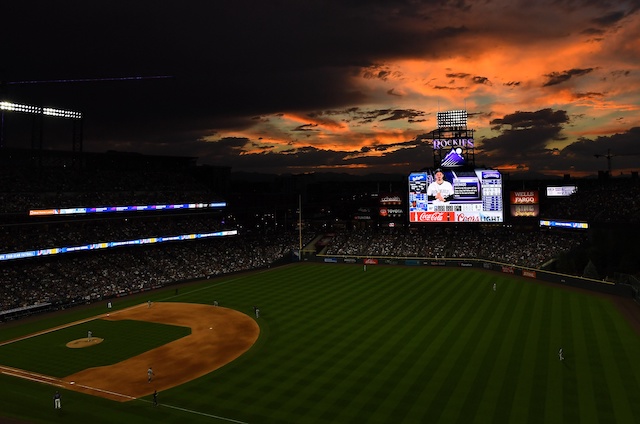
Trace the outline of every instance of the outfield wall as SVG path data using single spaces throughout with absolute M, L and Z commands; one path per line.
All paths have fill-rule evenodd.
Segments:
M 491 271 L 502 273 L 563 285 L 631 298 L 634 294 L 632 287 L 628 285 L 574 276 L 491 261 L 478 259 L 444 258 L 405 258 L 373 257 L 317 255 L 313 257 L 305 257 L 306 261 L 329 263 L 357 264 L 366 265 L 387 265 L 443 267 L 479 268 Z

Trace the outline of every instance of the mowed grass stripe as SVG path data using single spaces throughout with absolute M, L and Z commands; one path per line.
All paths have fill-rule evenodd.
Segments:
M 608 333 L 610 339 L 613 356 L 612 360 L 616 367 L 621 385 L 623 388 L 624 395 L 616 397 L 614 401 L 626 403 L 624 407 L 630 409 L 629 415 L 635 417 L 640 417 L 640 383 L 638 379 L 638 361 L 631 358 L 640 358 L 640 345 L 637 343 L 625 343 L 624 340 L 628 340 L 633 337 L 633 332 L 628 323 L 623 320 L 611 304 L 608 303 L 603 305 L 605 309 L 602 314 L 603 323 L 609 328 Z
M 504 403 L 503 407 L 497 408 L 494 411 L 493 422 L 508 422 L 513 409 L 517 383 L 517 377 L 522 366 L 522 359 L 524 355 L 525 344 L 528 336 L 527 332 L 533 309 L 533 304 L 530 299 L 533 286 L 526 284 L 520 284 L 516 285 L 510 285 L 509 289 L 516 290 L 518 295 L 517 301 L 514 305 L 514 313 L 511 318 L 512 322 L 501 342 L 499 358 L 504 361 L 499 372 L 503 375 L 502 379 L 498 378 L 495 381 L 502 381 L 497 399 Z
M 315 375 L 319 381 L 335 382 L 336 376 L 332 375 L 331 371 L 335 364 L 340 362 L 341 358 L 346 356 L 343 350 L 346 346 L 341 346 L 343 341 L 355 333 L 361 335 L 367 331 L 360 328 L 356 320 L 345 320 L 343 316 L 332 314 L 327 317 L 325 309 L 321 308 L 314 314 L 316 321 L 308 321 L 315 330 L 311 332 L 307 332 L 306 337 L 296 342 L 304 355 L 306 349 L 307 356 L 312 358 L 311 362 L 307 362 L 298 373 L 283 377 L 283 384 L 296 388 L 298 396 L 305 396 L 305 390 L 307 389 L 314 393 L 313 386 L 299 384 L 301 380 L 305 379 L 309 380 L 309 375 Z M 373 298 L 370 302 L 374 304 L 382 303 L 379 299 Z M 270 397 L 279 398 L 277 388 Z M 339 301 L 344 302 L 344 296 Z
M 542 373 L 542 368 L 537 366 L 538 362 L 548 363 L 547 357 L 541 358 L 539 354 L 540 342 L 542 337 L 541 330 L 546 323 L 543 320 L 543 313 L 545 312 L 544 303 L 543 290 L 535 290 L 530 284 L 524 283 L 522 295 L 527 296 L 531 305 L 530 315 L 524 319 L 528 322 L 526 332 L 529 336 L 524 340 L 522 358 L 522 363 L 535 364 L 528 367 L 521 367 L 514 380 L 515 386 L 513 400 L 513 405 L 509 419 L 509 422 L 525 423 L 530 419 L 532 411 L 540 407 L 540 405 L 531 404 L 534 398 L 534 389 L 543 390 L 539 375 L 544 375 L 536 373 Z
M 597 353 L 602 364 L 602 368 L 606 370 L 602 384 L 598 384 L 596 402 L 600 422 L 621 422 L 633 416 L 631 409 L 626 401 L 626 392 L 618 361 L 616 359 L 618 347 L 615 342 L 616 336 L 618 330 L 612 321 L 607 318 L 607 313 L 603 310 L 602 305 L 594 305 L 590 310 L 589 320 L 592 324 L 595 333 L 598 334 L 598 342 Z M 597 318 L 593 316 L 597 314 Z
M 389 336 L 389 331 L 403 331 L 399 325 L 402 317 L 397 314 L 398 308 L 402 303 L 396 300 L 402 297 L 405 289 L 410 289 L 414 283 L 394 276 L 381 275 L 382 280 L 370 281 L 371 285 L 381 284 L 380 294 L 372 298 L 371 305 L 366 305 L 363 311 L 359 312 L 349 321 L 347 330 L 356 334 L 356 339 L 350 339 L 348 335 L 342 338 L 341 349 L 336 352 L 336 361 L 341 357 L 348 361 L 343 368 L 342 373 L 334 377 L 343 380 L 344 392 L 333 390 L 328 393 L 323 417 L 327 419 L 339 419 L 331 412 L 349 410 L 357 411 L 372 397 L 375 390 L 380 387 L 379 367 L 381 363 L 393 362 L 393 354 L 386 343 L 380 343 L 381 339 L 387 340 Z M 343 405 L 345 400 L 349 400 L 349 408 L 334 408 L 335 404 Z M 334 368 L 336 363 L 333 359 L 330 365 Z M 373 286 L 370 290 L 377 290 Z
M 468 381 L 468 390 L 461 401 L 464 409 L 460 413 L 455 422 L 471 423 L 489 413 L 493 413 L 493 409 L 485 403 L 483 394 L 494 389 L 491 385 L 492 379 L 492 365 L 495 360 L 496 346 L 500 345 L 511 317 L 512 310 L 510 304 L 515 301 L 516 291 L 507 289 L 503 283 L 496 292 L 491 291 L 488 296 L 492 301 L 483 317 L 483 329 L 476 353 L 478 364 L 473 378 Z
M 572 313 L 571 304 L 575 297 L 566 292 L 558 292 L 561 319 L 560 324 L 557 328 L 559 331 L 558 345 L 563 347 L 565 360 L 562 363 L 563 367 L 562 394 L 562 408 L 564 412 L 564 419 L 570 422 L 581 422 L 580 420 L 587 420 L 582 422 L 590 422 L 589 419 L 593 420 L 598 414 L 591 415 L 585 414 L 581 408 L 582 397 L 583 394 L 577 377 L 581 374 L 576 372 L 574 359 L 576 354 L 575 350 L 574 337 L 575 332 Z M 581 322 L 578 317 L 576 322 Z M 588 379 L 584 384 L 589 384 Z M 591 374 L 588 370 L 586 374 Z
M 431 397 L 431 393 L 435 392 L 433 379 L 433 375 L 440 365 L 441 359 L 449 348 L 447 337 L 451 336 L 448 330 L 451 325 L 450 317 L 465 297 L 465 291 L 449 279 L 445 278 L 437 271 L 436 276 L 437 293 L 426 306 L 429 316 L 425 323 L 425 328 L 431 341 L 426 344 L 420 361 L 410 363 L 406 362 L 401 365 L 405 370 L 405 377 L 397 385 L 396 395 L 398 402 L 390 413 L 392 417 L 413 416 L 419 412 L 428 411 Z
M 425 331 L 423 323 L 428 320 L 430 312 L 426 297 L 413 295 L 404 299 L 413 299 L 413 308 L 399 303 L 393 313 L 399 318 L 404 318 L 400 314 L 404 311 L 406 318 L 402 321 L 398 320 L 398 325 L 389 326 L 389 331 L 381 331 L 380 335 L 385 341 L 384 343 L 376 343 L 378 347 L 374 349 L 374 355 L 370 360 L 372 364 L 368 365 L 371 370 L 368 374 L 375 376 L 374 380 L 361 382 L 368 383 L 365 390 L 353 402 L 353 415 L 346 418 L 352 420 L 365 411 L 379 410 L 373 416 L 377 419 L 387 420 L 392 407 L 391 405 L 405 404 L 406 400 L 398 395 L 396 389 L 398 381 L 407 377 L 406 370 L 396 365 L 403 360 L 397 356 L 398 349 L 404 349 L 405 359 L 409 351 L 420 352 L 428 348 L 429 340 L 429 333 Z M 404 343 L 397 347 L 389 345 L 386 341 L 397 335 L 396 343 Z M 388 402 L 385 414 L 378 407 L 383 400 Z M 420 287 L 433 284 L 429 280 L 419 285 Z M 359 366 L 366 372 L 367 366 Z M 385 370 L 380 374 L 379 369 Z M 354 385 L 353 391 L 358 390 Z M 402 417 L 394 417 L 398 420 Z
M 455 420 L 460 413 L 464 413 L 464 405 L 461 401 L 469 387 L 474 375 L 477 371 L 476 362 L 481 353 L 479 336 L 486 328 L 486 323 L 481 315 L 482 308 L 488 306 L 487 299 L 495 300 L 495 294 L 487 284 L 482 284 L 477 281 L 474 275 L 464 275 L 464 280 L 459 285 L 461 289 L 465 291 L 465 296 L 468 300 L 461 304 L 456 314 L 458 322 L 452 331 L 456 336 L 452 341 L 449 351 L 445 353 L 442 380 L 438 389 L 433 395 L 428 418 L 437 421 L 448 421 Z M 433 381 L 438 383 L 438 378 Z
M 546 358 L 541 358 L 542 362 L 546 359 L 548 363 L 548 374 L 546 375 L 547 385 L 545 392 L 546 399 L 543 417 L 543 422 L 563 422 L 565 418 L 563 409 L 567 404 L 563 397 L 565 380 L 573 377 L 565 363 L 560 363 L 558 353 L 559 349 L 563 348 L 567 357 L 570 347 L 562 342 L 561 328 L 563 324 L 562 317 L 563 304 L 562 303 L 562 297 L 564 293 L 560 290 L 551 290 L 548 302 L 548 310 L 549 322 L 544 340 L 549 349 L 546 353 Z M 573 419 L 578 419 L 574 415 Z
M 575 406 L 580 414 L 580 422 L 600 422 L 603 415 L 602 407 L 607 408 L 605 404 L 610 402 L 610 397 L 596 386 L 605 383 L 594 379 L 595 375 L 590 371 L 595 367 L 600 367 L 600 360 L 597 353 L 599 341 L 594 332 L 593 324 L 590 318 L 590 308 L 596 305 L 591 305 L 588 298 L 573 297 L 566 300 L 569 304 L 567 309 L 571 311 L 572 322 L 579 322 L 583 324 L 579 327 L 572 325 L 573 344 L 567 345 L 566 358 L 561 369 L 566 380 L 575 381 L 574 387 L 577 391 L 576 402 L 580 403 Z M 604 398 L 599 397 L 604 394 Z
M 504 320 L 497 323 L 495 342 L 493 350 L 492 362 L 486 364 L 490 369 L 491 378 L 487 380 L 484 388 L 481 392 L 481 399 L 480 416 L 491 422 L 506 422 L 511 406 L 507 404 L 511 396 L 508 389 L 513 389 L 509 382 L 510 378 L 509 373 L 514 373 L 514 366 L 513 362 L 516 339 L 515 335 L 520 329 L 523 317 L 521 313 L 524 309 L 527 300 L 521 294 L 521 285 L 507 284 L 504 288 L 505 296 L 503 300 L 506 304 L 507 312 Z
M 499 322 L 509 322 L 511 311 L 508 306 L 513 300 L 517 293 L 509 283 L 500 283 L 496 292 L 487 287 L 483 294 L 488 301 L 486 311 L 478 319 L 483 325 L 477 332 L 478 339 L 471 340 L 475 345 L 471 365 L 465 372 L 467 378 L 460 383 L 457 391 L 452 394 L 453 402 L 446 409 L 450 411 L 459 411 L 458 414 L 451 415 L 451 422 L 471 423 L 476 419 L 481 397 L 477 394 L 489 390 L 493 390 L 491 385 L 492 379 L 489 373 L 491 369 L 490 365 L 495 361 L 495 348 L 501 344 L 505 336 L 504 330 L 498 328 Z
M 437 421 L 454 385 L 461 377 L 462 364 L 472 352 L 464 349 L 466 342 L 464 335 L 464 330 L 474 323 L 473 315 L 478 306 L 482 301 L 482 297 L 471 294 L 475 285 L 469 282 L 469 275 L 465 273 L 459 275 L 459 280 L 453 282 L 453 286 L 457 288 L 460 299 L 452 304 L 447 304 L 445 309 L 439 308 L 446 317 L 442 326 L 433 330 L 436 337 L 428 350 L 429 356 L 423 371 L 418 373 L 423 381 L 423 394 L 419 402 L 414 403 L 409 411 L 409 416 L 417 418 L 426 418 Z
M 425 285 L 416 282 L 413 277 L 416 273 L 411 273 L 409 280 L 405 279 L 390 278 L 384 276 L 383 284 L 386 289 L 391 290 L 390 294 L 382 293 L 382 300 L 377 296 L 373 300 L 373 306 L 364 305 L 362 313 L 357 312 L 357 317 L 350 321 L 356 325 L 356 331 L 361 338 L 363 334 L 367 337 L 363 340 L 348 339 L 348 335 L 341 340 L 341 344 L 347 349 L 356 351 L 349 353 L 339 352 L 338 356 L 352 358 L 354 353 L 361 355 L 352 360 L 352 364 L 345 367 L 349 372 L 341 376 L 343 380 L 360 380 L 358 382 L 345 389 L 353 399 L 340 393 L 332 392 L 331 396 L 338 405 L 343 406 L 348 398 L 353 405 L 355 397 L 368 398 L 375 395 L 370 393 L 372 387 L 380 387 L 380 379 L 377 373 L 376 357 L 378 362 L 386 362 L 393 359 L 393 353 L 384 342 L 379 342 L 380 338 L 386 341 L 389 337 L 382 327 L 386 325 L 397 328 L 393 330 L 393 334 L 404 331 L 402 326 L 397 327 L 392 321 L 402 318 L 396 312 L 404 309 L 404 302 L 396 302 L 395 298 L 403 295 L 395 293 L 400 291 L 394 287 L 411 288 L 415 293 L 415 287 L 418 283 L 421 287 Z M 414 316 L 413 312 L 409 312 L 408 319 L 418 323 L 420 313 L 422 308 L 418 301 Z M 345 408 L 328 407 L 324 417 L 328 419 L 336 416 L 329 411 L 341 410 Z M 365 364 L 371 370 L 364 373 L 360 370 L 351 371 L 361 363 Z M 327 379 L 335 381 L 335 377 L 323 373 Z M 366 361 L 361 360 L 365 355 Z M 372 344 L 371 339 L 377 341 Z M 336 363 L 332 360 L 332 365 Z
M 400 311 L 409 311 L 405 325 L 395 326 L 389 329 L 392 333 L 380 332 L 380 343 L 376 343 L 377 347 L 372 349 L 374 356 L 368 359 L 373 364 L 357 366 L 360 372 L 359 381 L 351 382 L 349 390 L 346 391 L 345 396 L 353 395 L 354 399 L 350 403 L 349 414 L 343 418 L 350 423 L 366 411 L 369 413 L 379 405 L 375 400 L 375 392 L 381 393 L 394 404 L 400 403 L 405 404 L 407 400 L 398 394 L 395 382 L 399 379 L 403 379 L 407 377 L 406 370 L 396 367 L 399 360 L 395 356 L 395 350 L 390 350 L 386 342 L 390 335 L 399 334 L 405 340 L 411 350 L 419 351 L 425 348 L 425 338 L 422 324 L 426 319 L 428 313 L 427 298 L 413 296 L 411 302 L 396 303 L 392 308 L 393 314 L 397 316 Z M 390 407 L 384 416 L 381 410 L 371 418 L 376 422 L 382 422 L 389 419 Z M 376 371 L 380 366 L 390 371 L 382 376 Z M 373 379 L 367 380 L 362 377 L 370 374 Z M 421 285 L 432 284 L 427 278 Z M 395 416 L 394 419 L 401 420 L 403 416 Z M 384 348 L 384 353 L 380 354 L 380 348 Z M 365 389 L 360 389 L 358 385 L 362 385 Z M 367 373 L 367 367 L 372 371 Z M 410 308 L 411 303 L 415 306 Z
M 336 344 L 331 337 L 323 337 L 327 344 L 326 349 L 320 349 L 320 354 L 315 357 L 319 359 L 323 357 L 325 362 L 320 362 L 314 366 L 319 374 L 327 376 L 332 364 L 336 362 L 336 359 L 329 356 L 334 349 Z M 307 332 L 311 339 L 317 339 L 324 334 L 328 334 L 331 336 L 339 331 L 344 329 L 345 326 L 338 322 L 336 326 L 329 324 L 327 326 L 327 333 L 323 332 L 323 327 L 318 327 L 322 322 L 317 323 L 302 318 L 314 328 L 319 330 L 312 332 Z M 283 384 L 290 385 L 294 387 L 300 387 L 297 383 L 304 379 L 309 380 L 308 376 L 299 374 L 299 378 L 297 380 L 293 378 L 295 374 L 289 376 L 288 378 L 284 376 Z M 375 305 L 382 305 L 386 303 L 375 298 L 370 301 L 375 306 L 371 308 L 364 307 L 368 309 L 374 310 L 378 317 L 383 310 L 379 309 L 380 307 Z M 324 319 L 325 308 L 318 308 L 314 315 L 320 320 Z M 283 399 L 279 395 L 277 388 L 266 395 L 270 397 Z M 301 348 L 309 344 L 306 340 L 299 344 Z M 313 295 L 318 298 L 325 298 L 316 291 Z M 353 298 L 341 296 L 350 302 L 354 302 Z M 302 370 L 308 369 L 311 366 L 308 362 Z M 338 357 L 345 355 L 342 352 L 338 352 Z M 336 380 L 331 376 L 329 376 L 329 381 Z M 351 327 L 345 329 L 352 333 Z M 355 331 L 363 332 L 367 331 L 358 329 Z M 339 340 L 344 340 L 345 338 L 339 336 Z M 311 343 L 311 347 L 317 345 L 317 341 L 316 344 Z M 336 292 L 331 287 L 331 293 Z M 301 386 L 303 391 L 306 386 Z M 379 296 L 384 297 L 383 292 Z M 311 311 L 314 308 L 306 308 Z M 372 286 L 368 283 L 367 288 Z M 316 370 L 309 370 L 312 373 Z M 314 359 L 313 363 L 318 362 Z M 383 318 L 386 315 L 382 313 Z M 314 340 L 308 340 L 310 343 Z M 302 396 L 303 392 L 298 394 Z M 301 389 L 295 389 L 300 391 Z
M 552 325 L 551 306 L 552 289 L 544 286 L 539 286 L 535 283 L 530 283 L 536 286 L 534 301 L 534 315 L 531 330 L 531 337 L 535 339 L 537 343 L 531 343 L 532 355 L 531 359 L 533 362 L 530 368 L 533 373 L 528 399 L 523 395 L 519 400 L 518 409 L 523 408 L 528 411 L 526 420 L 522 419 L 521 423 L 537 424 L 543 421 L 546 408 L 548 377 L 552 372 L 557 375 L 557 370 L 552 367 L 559 364 L 553 361 L 556 357 L 555 346 L 550 346 L 550 339 L 548 334 Z
M 352 370 L 344 378 L 352 383 L 346 390 L 348 396 L 333 392 L 334 403 L 344 406 L 346 398 L 349 402 L 347 410 L 352 410 L 356 416 L 362 414 L 357 410 L 373 408 L 376 396 L 375 392 L 389 393 L 389 386 L 393 387 L 392 383 L 380 377 L 379 370 L 395 362 L 394 357 L 395 349 L 390 349 L 386 342 L 377 342 L 381 339 L 387 341 L 390 337 L 383 327 L 387 326 L 392 330 L 391 335 L 406 332 L 402 325 L 398 326 L 394 321 L 401 323 L 403 317 L 397 312 L 404 311 L 407 317 L 407 322 L 419 323 L 424 309 L 418 301 L 413 309 L 404 309 L 404 303 L 396 302 L 395 297 L 384 294 L 385 301 L 376 303 L 380 306 L 364 309 L 370 309 L 372 313 L 371 317 L 364 316 L 368 322 L 371 329 L 363 331 L 368 334 L 367 339 L 376 339 L 375 343 L 367 342 L 366 346 L 361 343 L 352 343 L 356 346 L 363 345 L 358 350 L 361 356 L 356 359 L 346 368 Z M 399 285 L 410 288 L 425 285 L 416 282 L 413 277 L 406 281 L 396 281 L 386 278 L 384 284 L 391 289 Z M 331 412 L 346 409 L 329 406 L 322 418 L 337 420 L 336 414 Z M 408 333 L 413 338 L 420 335 Z M 402 375 L 395 375 L 394 378 L 402 378 Z M 395 315 L 395 319 L 388 318 Z

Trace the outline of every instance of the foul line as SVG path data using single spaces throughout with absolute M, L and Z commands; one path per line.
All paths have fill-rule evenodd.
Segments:
M 238 281 L 243 279 L 246 277 L 236 277 L 231 279 L 211 284 L 203 287 L 188 291 L 184 292 L 179 292 L 178 294 L 174 294 L 166 297 L 159 301 L 168 300 L 174 298 L 179 297 L 190 294 L 213 289 L 216 287 Z M 263 273 L 269 270 L 259 270 L 261 271 L 256 271 L 256 273 Z
M 13 339 L 8 340 L 0 343 L 0 347 L 16 342 L 28 339 L 53 332 L 70 327 L 92 321 L 106 317 L 110 312 L 106 312 L 92 317 L 88 317 L 77 321 L 71 322 L 47 329 Z M 146 305 L 146 302 L 142 304 L 137 304 L 129 307 L 111 312 L 110 313 L 117 314 L 117 313 L 144 306 Z
M 68 386 L 74 383 L 64 381 L 56 378 L 21 370 L 13 369 L 9 367 L 0 366 L 0 373 L 6 375 L 40 383 L 47 384 L 69 390 L 73 388 Z M 217 419 L 238 424 L 249 424 L 242 421 L 197 411 L 166 404 L 161 404 L 161 406 L 181 411 Z M 98 388 L 80 384 L 75 384 L 76 387 L 121 397 L 134 400 L 150 403 L 153 403 L 148 400 Z
M 166 404 L 159 404 L 159 406 L 170 408 L 178 410 L 185 412 L 199 415 L 226 421 L 235 423 L 240 424 L 247 424 L 249 423 L 224 417 L 192 410 Z M 143 399 L 137 399 L 146 402 L 151 403 L 151 401 Z
M 40 383 L 44 383 L 52 385 L 58 387 L 64 388 L 64 385 L 58 382 L 53 381 L 47 381 L 40 379 L 37 377 L 33 377 L 12 372 L 1 370 L 0 373 L 11 376 L 28 380 Z

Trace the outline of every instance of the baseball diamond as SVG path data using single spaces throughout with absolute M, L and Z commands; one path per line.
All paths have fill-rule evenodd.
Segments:
M 155 302 L 151 309 L 145 304 L 95 318 L 112 321 L 125 320 L 143 321 L 190 327 L 192 334 L 113 365 L 89 368 L 60 379 L 53 377 L 2 366 L 3 372 L 32 380 L 53 384 L 60 387 L 118 401 L 127 401 L 152 394 L 156 390 L 165 390 L 184 383 L 211 372 L 234 360 L 251 347 L 258 338 L 259 328 L 255 321 L 246 315 L 231 309 L 188 303 L 171 303 Z M 148 384 L 145 371 L 150 364 L 154 364 L 155 375 L 152 384 Z M 86 339 L 79 339 L 83 345 L 87 347 Z

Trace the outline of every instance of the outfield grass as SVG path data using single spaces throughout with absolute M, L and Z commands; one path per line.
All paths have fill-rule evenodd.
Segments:
M 152 300 L 207 303 L 233 308 L 252 315 L 254 304 L 261 308 L 261 335 L 254 347 L 236 361 L 208 375 L 160 394 L 160 408 L 152 408 L 148 399 L 119 403 L 64 390 L 62 412 L 54 412 L 51 397 L 55 390 L 49 386 L 0 375 L 0 414 L 37 422 L 217 423 L 222 422 L 282 423 L 633 423 L 640 415 L 640 339 L 608 300 L 501 274 L 465 269 L 369 266 L 364 272 L 362 266 L 302 264 L 182 287 L 177 297 L 172 289 L 152 293 Z M 28 332 L 47 323 L 26 323 L 23 330 Z M 70 320 L 78 319 L 78 314 L 92 314 L 89 310 L 69 313 Z M 558 361 L 558 348 L 563 347 L 566 361 Z M 21 333 L 21 326 L 10 328 L 13 338 Z M 95 314 L 105 312 L 100 304 Z

